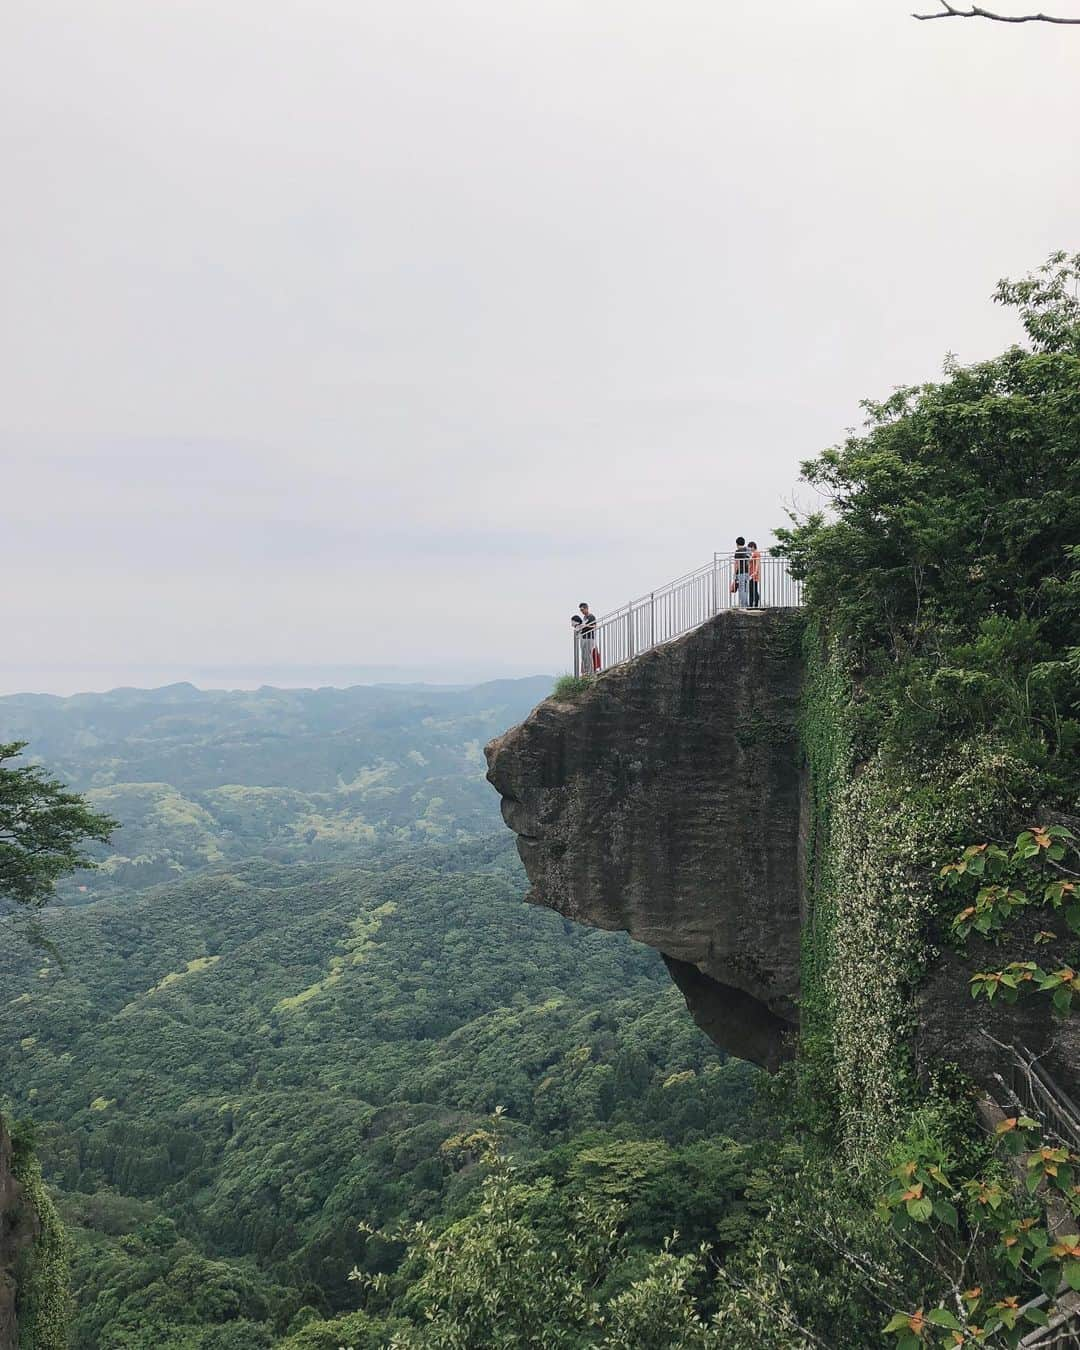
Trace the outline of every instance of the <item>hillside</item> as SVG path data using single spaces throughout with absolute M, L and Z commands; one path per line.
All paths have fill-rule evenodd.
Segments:
M 497 807 L 483 783 L 483 743 L 509 723 L 520 720 L 550 688 L 550 680 L 539 678 L 488 683 L 467 689 L 357 686 L 351 689 L 202 691 L 188 685 L 72 696 L 18 695 L 0 698 L 0 741 L 27 740 L 34 756 L 95 805 L 123 822 L 110 848 L 95 848 L 103 866 L 62 888 L 66 903 L 79 903 L 165 881 L 205 867 L 258 854 L 280 861 L 346 856 L 362 845 L 391 841 L 459 840 L 490 832 L 498 823 Z
M 3 924 L 3 1112 L 36 1118 L 39 1156 L 75 1242 L 74 1350 L 516 1350 L 517 1346 L 657 1350 L 911 1350 L 1075 1344 L 1080 1322 L 1080 1033 L 1080 300 L 1080 256 L 1055 255 L 1038 276 L 998 286 L 998 300 L 1018 306 L 1031 345 L 866 405 L 867 426 L 803 467 L 833 506 L 777 532 L 806 597 L 803 615 L 716 614 L 683 638 L 587 681 L 571 682 L 489 746 L 490 773 L 542 910 L 522 907 L 523 879 L 504 842 L 460 827 L 441 843 L 415 818 L 326 861 L 200 857 L 186 880 L 45 912 L 38 933 Z M 16 1121 L 10 1172 L 43 1228 L 16 1282 L 31 1350 L 64 1350 L 63 1239 L 37 1172 L 31 1130 Z M 654 954 L 630 945 L 619 927 L 655 945 L 713 1043 L 696 1031 Z M 375 718 L 374 737 L 403 738 L 397 703 Z M 752 1054 L 774 1077 L 726 1059 L 717 1045 Z M 130 761 L 142 755 L 136 723 L 121 737 Z M 434 778 L 409 798 L 427 819 Z M 413 743 L 402 758 L 424 773 L 430 759 Z M 210 776 L 184 800 L 229 786 Z M 478 769 L 465 763 L 461 791 L 478 788 Z M 308 723 L 295 732 L 303 780 Z M 169 816 L 152 825 L 165 849 Z
M 356 1305 L 348 1269 L 395 1270 L 402 1247 L 358 1234 L 357 1223 L 436 1218 L 466 1205 L 479 1176 L 445 1154 L 446 1139 L 481 1128 L 496 1107 L 505 1108 L 516 1155 L 540 1174 L 564 1178 L 588 1150 L 622 1139 L 618 1152 L 590 1171 L 598 1185 L 638 1141 L 650 1141 L 639 1174 L 645 1185 L 686 1196 L 679 1223 L 690 1241 L 723 1223 L 739 1233 L 750 1157 L 729 1136 L 746 1136 L 755 1070 L 726 1058 L 693 1026 L 657 955 L 616 934 L 589 933 L 521 902 L 524 878 L 504 835 L 437 844 L 414 820 L 405 841 L 379 837 L 339 849 L 335 861 L 280 861 L 264 855 L 215 864 L 194 854 L 184 880 L 140 889 L 145 873 L 90 874 L 91 885 L 114 895 L 42 915 L 43 948 L 30 947 L 11 927 L 0 951 L 0 1059 L 5 1113 L 35 1121 L 38 1154 L 75 1244 L 74 1350 L 218 1348 L 227 1329 L 246 1348 L 272 1343 L 305 1307 L 327 1314 Z M 212 737 L 231 737 L 230 775 L 288 779 L 294 751 L 299 782 L 325 782 L 333 755 L 396 755 L 397 774 L 417 773 L 414 810 L 425 812 L 436 790 L 493 818 L 496 801 L 469 756 L 460 754 L 455 775 L 429 780 L 408 756 L 419 744 L 450 759 L 492 713 L 490 689 L 467 694 L 380 693 L 364 711 L 365 738 L 337 711 L 305 716 L 278 737 L 236 729 L 240 699 L 207 697 L 205 741 L 184 745 L 201 698 L 167 691 L 97 697 L 90 711 L 48 700 L 42 723 L 12 728 L 52 748 L 49 767 L 83 776 L 177 773 L 177 797 L 207 800 L 213 775 L 192 769 Z M 185 856 L 167 814 L 140 822 L 150 845 L 172 865 Z M 651 1202 L 633 1220 L 640 1241 L 660 1241 L 668 1220 Z M 716 1175 L 708 1197 L 693 1179 L 703 1167 Z M 189 709 L 177 723 L 168 710 L 174 697 Z M 263 714 L 276 695 L 262 690 L 255 707 Z M 102 742 L 89 745 L 88 718 Z

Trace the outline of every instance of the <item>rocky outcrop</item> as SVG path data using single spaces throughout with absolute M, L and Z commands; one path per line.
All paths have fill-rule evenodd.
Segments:
M 797 1029 L 809 784 L 795 724 L 803 678 L 800 613 L 780 610 L 726 612 L 689 635 L 604 674 L 569 700 L 547 699 L 521 724 L 487 746 L 488 778 L 501 794 L 504 819 L 514 831 L 531 885 L 528 898 L 578 922 L 622 931 L 660 951 L 696 1022 L 718 1044 L 736 1055 L 773 1069 L 794 1051 Z M 969 980 L 976 971 L 1030 958 L 1047 915 L 1040 910 L 1019 919 L 992 949 L 974 938 L 960 951 L 949 940 L 947 920 L 933 917 L 926 935 L 933 956 L 912 998 L 909 1047 L 916 1070 L 926 1080 L 943 1064 L 954 1064 L 994 1096 L 1018 1063 L 1011 1046 L 1036 1057 L 1057 1091 L 1080 1102 L 1080 1019 L 1056 1017 L 1047 999 L 972 1003 Z M 1038 817 L 1066 825 L 1080 836 L 1080 819 L 1042 810 Z
M 2 1118 L 0 1116 L 0 1350 L 17 1350 L 19 1340 L 16 1322 L 16 1301 L 17 1289 L 14 1271 L 19 1253 L 36 1239 L 39 1227 L 36 1214 L 12 1170 L 12 1143 Z
M 600 676 L 571 701 L 546 700 L 521 724 L 487 746 L 488 778 L 501 794 L 504 819 L 514 831 L 531 886 L 528 899 L 582 923 L 624 931 L 661 951 L 696 1020 L 719 1046 L 772 1069 L 792 1052 L 797 1021 L 806 793 L 795 723 L 802 679 L 800 614 L 791 610 L 727 612 L 691 634 Z

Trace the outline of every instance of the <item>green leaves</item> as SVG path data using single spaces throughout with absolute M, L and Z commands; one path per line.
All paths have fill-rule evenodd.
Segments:
M 679 1256 L 670 1240 L 649 1256 L 633 1250 L 623 1236 L 625 1206 L 584 1196 L 575 1208 L 552 1207 L 549 1186 L 522 1182 L 498 1140 L 496 1118 L 483 1159 L 486 1173 L 471 1213 L 441 1231 L 420 1227 L 411 1234 L 406 1264 L 412 1275 L 407 1302 L 415 1325 L 400 1335 L 393 1344 L 425 1350 L 453 1350 L 473 1346 L 595 1347 L 680 1345 L 692 1350 L 719 1347 L 720 1340 L 697 1309 L 693 1290 L 705 1276 L 708 1247 Z M 538 1224 L 537 1215 L 547 1213 L 546 1224 Z
M 1080 1237 L 1072 1234 L 1052 1236 L 1047 1213 L 1080 1215 L 1080 1188 L 1075 1184 L 1080 1160 L 1058 1141 L 1043 1139 L 1041 1123 L 1034 1117 L 1022 1114 L 1003 1118 L 994 1129 L 998 1147 L 1022 1161 L 1030 1202 L 1023 1198 L 1010 1174 L 969 1177 L 954 1190 L 946 1172 L 934 1161 L 929 1143 L 892 1170 L 897 1183 L 879 1202 L 879 1210 L 886 1217 L 945 1270 L 952 1270 L 959 1253 L 953 1236 L 959 1231 L 985 1236 L 984 1254 L 999 1271 L 987 1286 L 966 1290 L 959 1301 L 942 1299 L 937 1307 L 895 1314 L 883 1329 L 904 1344 L 907 1337 L 920 1345 L 955 1346 L 981 1344 L 999 1331 L 1004 1338 L 990 1343 L 1016 1345 L 1021 1324 L 1046 1325 L 1046 1312 L 1027 1306 L 1033 1284 L 1053 1298 L 1062 1282 L 1080 1289 Z M 950 1275 L 958 1284 L 968 1258 L 962 1258 L 960 1273 Z
M 1004 739 L 1065 789 L 1075 778 L 1077 697 L 1067 653 L 1080 642 L 1070 546 L 1080 537 L 1080 470 L 1074 450 L 1076 434 L 1075 390 L 1080 382 L 1080 327 L 1073 290 L 1077 260 L 1059 257 L 1042 278 L 1002 283 L 997 299 L 1020 307 L 1036 350 L 1013 349 L 969 368 L 950 361 L 940 382 L 900 388 L 883 400 L 865 402 L 866 425 L 804 465 L 804 477 L 834 505 L 834 519 L 813 515 L 778 533 L 794 568 L 806 581 L 807 606 L 853 647 L 861 669 L 860 693 L 869 708 L 872 740 L 902 756 L 915 747 L 946 753 L 958 740 L 985 732 Z
M 914 1219 L 919 1222 L 929 1219 L 934 1212 L 934 1202 L 928 1197 L 923 1197 L 918 1199 L 906 1202 L 907 1213 Z
M 1080 988 L 1078 972 L 1071 967 L 1066 966 L 1049 973 L 1039 971 L 1038 988 L 1039 992 L 1047 992 L 1051 994 L 1053 1005 L 1060 1014 L 1066 1015 L 1070 1012 L 1075 1000 L 1080 999 Z
M 95 866 L 83 846 L 89 839 L 106 843 L 119 822 L 104 814 L 93 811 L 81 796 L 70 792 L 38 766 L 7 766 L 26 748 L 26 742 L 0 743 L 0 899 L 37 907 L 49 898 L 58 879 L 78 868 Z
M 1035 826 L 1020 832 L 1010 852 L 990 844 L 970 845 L 960 856 L 940 869 L 941 886 L 952 889 L 976 888 L 973 900 L 955 915 L 951 925 L 953 933 L 962 940 L 974 931 L 987 938 L 1002 931 L 1017 912 L 1035 905 L 1062 911 L 1069 929 L 1080 934 L 1080 892 L 1065 864 L 1074 868 L 1078 854 L 1073 833 L 1061 825 Z M 976 972 L 969 980 L 971 997 L 1014 1003 L 1025 994 L 1037 992 L 1049 995 L 1056 1011 L 1066 1017 L 1080 1000 L 1080 975 L 1069 965 L 1048 972 L 1033 961 L 1017 961 L 1001 969 Z M 1056 940 L 1056 933 L 1041 929 L 1033 939 L 1039 946 Z M 984 884 L 970 880 L 990 873 L 1000 879 Z M 1038 890 L 1026 881 L 1030 872 Z
M 1080 276 L 1080 254 L 1069 254 L 1062 249 L 1051 253 L 1046 263 L 1019 281 L 1003 279 L 998 283 L 994 295 L 995 303 L 1018 308 L 1024 328 L 1033 344 L 1040 352 L 1077 351 L 1080 325 L 1080 302 L 1077 298 L 1077 281 Z
M 1011 861 L 1015 864 L 1044 854 L 1047 860 L 1054 862 L 1060 861 L 1066 856 L 1067 845 L 1076 839 L 1074 834 L 1065 827 L 1058 825 L 1034 826 L 1024 832 L 1017 838 L 1013 851 Z
M 1015 962 L 996 972 L 978 972 L 970 977 L 969 986 L 972 998 L 983 996 L 991 1001 L 1000 994 L 1005 1002 L 1014 1003 L 1027 985 L 1034 985 L 1040 980 L 1046 978 L 1046 973 L 1033 962 Z
M 899 1230 L 908 1227 L 910 1223 L 925 1225 L 932 1217 L 954 1229 L 958 1223 L 958 1214 L 952 1199 L 954 1193 L 949 1179 L 939 1166 L 926 1158 L 909 1158 L 893 1170 L 893 1175 L 900 1182 L 879 1200 L 879 1209 Z

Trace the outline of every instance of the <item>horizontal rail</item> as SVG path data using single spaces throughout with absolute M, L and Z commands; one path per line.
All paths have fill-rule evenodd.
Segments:
M 727 610 L 802 606 L 802 586 L 789 573 L 786 559 L 761 552 L 754 554 L 715 553 L 711 562 L 586 624 L 583 630 L 574 630 L 572 637 L 572 668 L 575 675 L 586 676 L 620 665 L 647 651 L 686 634 Z
M 1055 1081 L 1031 1051 L 1018 1043 L 1014 1048 L 1014 1056 L 1010 1066 L 1011 1072 L 1008 1085 L 1012 1093 L 1030 1114 L 1042 1120 L 1050 1131 L 1063 1143 L 1074 1149 L 1080 1149 L 1080 1109 Z

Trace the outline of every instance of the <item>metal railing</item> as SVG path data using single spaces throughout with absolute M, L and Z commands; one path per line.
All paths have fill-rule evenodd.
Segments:
M 999 1076 L 999 1081 L 1003 1081 L 1012 1097 L 1032 1116 L 1042 1122 L 1048 1131 L 1062 1143 L 1075 1150 L 1080 1149 L 1080 1109 L 1040 1062 L 1039 1057 L 1017 1041 L 1013 1047 L 1007 1076 Z
M 690 573 L 597 619 L 593 635 L 572 633 L 572 668 L 575 675 L 591 675 L 618 665 L 689 632 L 727 610 L 802 606 L 802 584 L 789 575 L 786 559 L 761 551 L 755 558 L 736 560 L 732 553 L 715 553 L 712 561 Z
M 997 1104 L 1005 1114 L 1016 1109 L 1040 1122 L 1045 1132 L 1045 1142 L 1050 1143 L 1054 1140 L 1072 1150 L 1080 1149 L 1080 1108 L 1051 1075 L 1039 1057 L 1017 1039 L 1009 1046 L 997 1040 L 984 1029 L 982 1033 L 1004 1056 L 1003 1072 L 994 1074 L 1001 1090 Z M 1055 1293 L 1030 1300 L 1020 1311 L 1041 1306 L 1049 1315 L 1049 1323 L 1028 1333 L 1017 1343 L 1021 1350 L 1036 1350 L 1040 1347 L 1080 1345 L 1080 1296 L 1063 1281 Z M 1074 1230 L 1075 1223 L 1060 1204 L 1051 1203 L 1046 1206 L 1046 1217 L 1052 1234 Z M 1015 1161 L 1020 1172 L 1024 1171 L 1022 1156 Z

